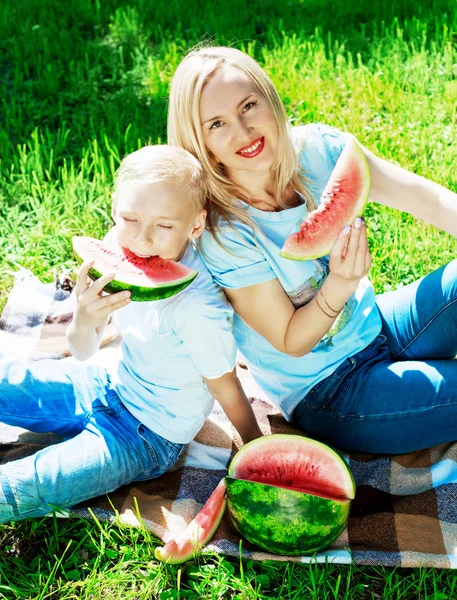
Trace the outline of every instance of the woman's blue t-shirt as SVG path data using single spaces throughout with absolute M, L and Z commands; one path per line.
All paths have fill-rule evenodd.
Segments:
M 274 404 L 278 406 L 287 420 L 291 420 L 294 409 L 314 385 L 334 372 L 343 361 L 371 343 L 381 330 L 381 321 L 376 307 L 374 290 L 368 278 L 364 278 L 329 331 L 311 352 L 302 357 L 296 358 L 276 350 L 265 338 L 246 325 L 239 316 L 235 315 L 234 330 L 237 343 L 255 380 Z M 277 212 L 265 212 L 243 203 L 248 213 L 260 230 L 255 232 L 252 228 L 242 223 L 236 223 L 236 233 L 229 225 L 221 225 L 221 239 L 225 249 L 216 242 L 208 230 L 202 236 L 201 256 L 214 279 L 221 287 L 235 289 L 266 282 L 277 278 L 296 308 L 302 306 L 313 298 L 328 274 L 328 257 L 307 261 L 294 261 L 281 257 L 279 253 L 287 236 L 298 229 L 299 225 L 308 214 L 306 204 Z M 331 127 L 319 124 L 291 128 L 292 139 L 299 153 L 299 160 L 309 180 L 307 184 L 317 203 L 349 135 Z

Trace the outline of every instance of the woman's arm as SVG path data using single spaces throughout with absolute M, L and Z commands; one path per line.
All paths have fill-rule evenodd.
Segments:
M 335 311 L 341 311 L 348 299 L 357 288 L 360 280 L 367 274 L 371 264 L 371 258 L 368 249 L 365 224 L 358 228 L 354 225 L 350 230 L 350 235 L 343 230 L 337 240 L 330 254 L 330 272 L 321 289 L 321 294 L 299 309 L 295 308 L 277 279 L 247 287 L 224 290 L 236 313 L 253 329 L 268 340 L 277 350 L 295 357 L 300 357 L 310 352 L 329 330 L 333 324 L 337 315 L 332 317 L 322 298 L 322 294 Z
M 424 177 L 418 175 L 378 157 L 370 151 L 362 146 L 365 155 L 369 164 L 371 175 L 371 185 L 370 200 L 406 212 L 431 224 L 439 229 L 457 237 L 457 194 L 438 184 Z

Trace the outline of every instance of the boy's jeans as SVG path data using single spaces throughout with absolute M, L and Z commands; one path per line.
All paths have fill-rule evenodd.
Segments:
M 28 457 L 0 466 L 0 522 L 45 515 L 54 508 L 67 508 L 80 502 L 114 490 L 132 481 L 158 477 L 173 466 L 184 446 L 166 440 L 145 427 L 125 408 L 114 390 L 106 371 L 100 367 L 54 360 L 43 360 L 30 364 L 4 361 L 0 362 L 0 421 L 10 425 L 22 427 L 35 432 L 53 432 L 64 437 L 65 441 L 48 447 Z
M 457 354 L 457 259 L 416 282 L 392 292 L 378 296 L 377 301 L 382 320 L 382 332 L 370 346 L 344 361 L 332 375 L 316 385 L 297 406 L 292 419 L 311 436 L 343 449 L 376 453 L 397 454 L 428 447 L 441 443 L 457 440 L 457 360 L 452 360 Z

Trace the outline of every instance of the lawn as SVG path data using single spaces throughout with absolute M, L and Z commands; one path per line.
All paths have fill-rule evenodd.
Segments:
M 51 281 L 60 270 L 74 267 L 70 238 L 76 233 L 100 237 L 110 224 L 110 200 L 113 175 L 123 155 L 147 143 L 165 142 L 168 83 L 185 50 L 205 39 L 237 46 L 256 57 L 276 83 L 293 123 L 323 122 L 354 133 L 361 143 L 383 157 L 457 191 L 457 78 L 457 0 L 433 0 L 427 3 L 410 0 L 260 0 L 223 2 L 202 0 L 67 0 L 3 0 L 0 15 L 0 238 L 0 311 L 19 265 L 30 269 L 44 281 Z M 287 565 L 236 560 L 212 555 L 185 564 L 182 568 L 160 565 L 153 559 L 154 539 L 149 533 L 91 522 L 46 519 L 0 526 L 0 597 L 24 599 L 54 598 L 127 599 L 159 598 L 286 599 L 441 599 L 457 597 L 457 576 L 451 571 L 391 569 L 330 565 Z M 407 284 L 454 257 L 457 247 L 455 239 L 408 215 L 370 204 L 366 214 L 373 262 L 370 277 L 378 293 Z

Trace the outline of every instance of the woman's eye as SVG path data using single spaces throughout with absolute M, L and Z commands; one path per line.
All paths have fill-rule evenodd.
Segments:
M 246 112 L 246 110 L 250 110 L 251 107 L 257 104 L 258 103 L 253 101 L 246 104 L 243 109 L 243 112 Z
M 128 223 L 133 223 L 137 221 L 135 219 L 131 219 L 126 217 L 123 217 L 123 220 Z
M 210 128 L 211 129 L 215 129 L 219 128 L 222 124 L 222 121 L 218 120 L 214 122 L 213 122 Z

